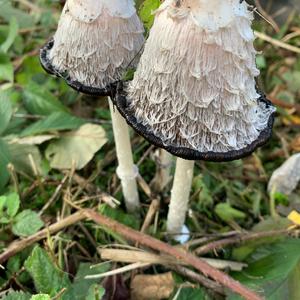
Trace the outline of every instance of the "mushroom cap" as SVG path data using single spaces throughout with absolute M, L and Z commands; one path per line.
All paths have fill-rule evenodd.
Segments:
M 63 78 L 71 87 L 80 92 L 93 95 L 101 96 L 112 95 L 115 89 L 115 83 L 120 80 L 129 67 L 135 67 L 137 63 L 137 57 L 144 43 L 143 26 L 136 13 L 132 0 L 68 0 L 65 5 L 59 23 L 58 28 L 53 38 L 40 50 L 40 61 L 45 70 L 49 73 Z
M 122 116 L 126 119 L 127 123 L 139 134 L 142 136 L 152 144 L 167 151 L 175 156 L 188 160 L 199 160 L 217 162 L 223 162 L 237 160 L 248 156 L 258 148 L 266 144 L 272 135 L 272 129 L 275 117 L 275 113 L 270 114 L 268 121 L 264 129 L 260 131 L 258 138 L 244 148 L 236 150 L 231 150 L 226 152 L 206 151 L 199 151 L 190 147 L 186 147 L 174 144 L 166 144 L 161 137 L 160 137 L 147 126 L 137 120 L 132 109 L 129 104 L 128 95 L 124 89 L 124 85 L 121 81 L 117 86 L 117 91 L 114 98 L 114 102 Z M 264 110 L 272 110 L 273 105 L 262 93 L 260 97 L 257 101 L 258 105 Z
M 128 84 L 120 84 L 114 101 L 120 112 L 134 129 L 152 143 L 179 157 L 192 160 L 227 161 L 238 159 L 249 155 L 258 147 L 263 145 L 271 136 L 275 110 L 274 106 L 261 93 L 257 92 L 255 78 L 260 74 L 255 64 L 256 51 L 253 46 L 254 35 L 250 25 L 253 17 L 246 3 L 241 3 L 237 0 L 218 0 L 226 14 L 221 16 L 223 10 L 213 9 L 217 1 L 195 0 L 167 0 L 159 8 L 142 56 L 133 80 Z

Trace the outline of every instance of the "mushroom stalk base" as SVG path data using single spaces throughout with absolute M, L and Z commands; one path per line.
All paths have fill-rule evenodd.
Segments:
M 167 221 L 167 232 L 171 234 L 176 234 L 180 235 L 182 231 L 183 226 L 185 222 L 186 214 L 188 209 L 188 205 L 189 199 L 192 183 L 194 167 L 194 161 L 190 161 L 178 158 L 176 163 L 176 167 L 174 179 L 173 186 L 171 193 L 171 197 Z
M 128 126 L 126 122 L 116 109 L 112 106 L 114 105 L 109 97 L 109 102 L 113 129 L 117 156 L 119 165 L 117 169 L 117 174 L 121 181 L 122 188 L 125 201 L 126 207 L 129 212 L 133 212 L 138 210 L 140 206 L 139 197 L 138 193 L 137 186 L 136 178 L 138 174 L 138 168 L 134 165 L 129 133 Z

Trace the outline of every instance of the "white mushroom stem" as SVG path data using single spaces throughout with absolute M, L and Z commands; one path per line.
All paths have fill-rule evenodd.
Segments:
M 133 212 L 138 210 L 140 206 L 139 197 L 138 193 L 137 186 L 136 178 L 138 174 L 138 170 L 136 165 L 134 165 L 129 132 L 128 126 L 125 120 L 120 114 L 114 107 L 110 98 L 109 101 L 113 129 L 117 156 L 118 162 L 117 174 L 121 181 L 122 188 L 126 206 L 128 212 Z
M 176 164 L 175 176 L 171 193 L 171 197 L 167 221 L 167 232 L 172 234 L 176 234 L 180 235 L 182 231 L 185 222 L 186 214 L 188 209 L 188 205 L 189 199 L 192 183 L 194 166 L 194 161 L 184 160 L 178 157 Z M 176 238 L 176 236 L 173 237 Z
M 158 165 L 157 168 L 156 174 L 154 180 L 154 187 L 155 191 L 160 192 L 162 192 L 170 182 L 172 177 L 171 175 L 171 171 L 173 163 L 173 155 L 172 155 L 168 152 L 162 149 L 159 149 Z

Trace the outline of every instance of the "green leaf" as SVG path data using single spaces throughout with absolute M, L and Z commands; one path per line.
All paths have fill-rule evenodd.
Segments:
M 29 236 L 39 231 L 44 225 L 43 221 L 40 218 L 38 214 L 31 210 L 27 209 L 21 212 L 15 217 L 13 227 L 12 225 L 12 230 L 15 235 L 24 237 Z
M 105 289 L 97 284 L 93 284 L 88 290 L 88 293 L 86 298 L 84 299 L 87 300 L 101 300 L 105 294 Z
M 288 279 L 288 287 L 287 287 L 289 291 L 290 297 L 289 299 L 300 299 L 300 290 L 299 286 L 300 272 L 300 263 L 298 263 L 298 264 L 291 274 L 290 275 Z
M 82 169 L 93 157 L 96 152 L 100 150 L 103 145 L 107 142 L 106 134 L 104 130 L 100 125 L 90 124 L 86 124 L 81 126 L 78 130 L 62 134 L 60 139 L 56 141 L 51 142 L 47 149 L 45 154 L 47 158 L 50 162 L 50 167 L 57 169 L 70 169 L 74 165 L 77 170 Z
M 22 172 L 29 175 L 37 175 L 34 173 L 40 174 L 41 172 L 41 164 L 42 160 L 39 148 L 33 145 L 25 145 L 14 143 L 8 144 L 8 146 L 11 158 L 11 162 L 14 166 L 17 171 Z
M 287 72 L 283 74 L 283 77 L 287 83 L 288 87 L 288 90 L 294 93 L 297 93 L 299 91 L 300 79 L 300 71 L 296 71 L 292 72 Z
M 246 214 L 232 207 L 231 206 L 229 203 L 219 203 L 215 208 L 215 212 L 223 221 L 227 222 L 232 221 L 236 219 L 244 219 L 246 216 Z
M 0 175 L 1 173 L 0 180 L 0 192 L 9 180 L 9 174 L 7 170 L 7 165 L 9 164 L 10 160 L 10 155 L 8 147 L 8 146 L 0 137 Z
M 18 72 L 15 76 L 15 81 L 22 86 L 25 86 L 34 80 L 34 78 L 38 79 L 41 75 L 42 69 L 38 56 L 27 56 L 29 57 L 25 57 L 22 63 L 22 67 L 21 72 Z
M 154 18 L 153 12 L 160 6 L 160 0 L 145 0 L 142 5 L 139 12 L 140 17 L 145 26 L 147 30 L 150 30 L 153 24 Z
M 201 211 L 204 208 L 211 206 L 213 203 L 213 198 L 212 193 L 208 187 L 204 180 L 204 178 L 201 174 L 193 179 L 193 187 L 198 193 L 199 191 L 198 202 L 198 206 Z
M 37 232 L 38 230 L 42 228 L 44 224 L 43 222 L 40 218 L 38 214 L 30 210 L 24 210 L 15 217 L 13 227 L 12 225 L 12 230 L 15 235 L 23 237 L 29 236 Z
M 189 288 L 183 288 L 180 292 L 180 293 L 176 299 L 179 300 L 201 300 L 208 299 L 203 290 L 198 288 L 197 289 Z
M 99 212 L 104 215 L 130 227 L 135 229 L 139 229 L 140 227 L 140 219 L 138 218 L 134 215 L 130 215 L 126 213 L 124 213 L 124 211 L 120 209 L 111 208 L 111 207 L 105 204 L 103 204 L 99 206 Z
M 69 288 L 71 283 L 67 275 L 56 267 L 51 260 L 46 251 L 38 246 L 36 246 L 32 252 L 31 256 L 25 261 L 25 267 L 33 279 L 36 290 L 40 293 L 48 294 L 51 297 L 55 297 L 61 290 L 65 288 Z M 64 293 L 60 299 L 67 299 Z M 68 299 L 75 299 L 74 297 Z
M 67 108 L 53 95 L 44 87 L 32 81 L 25 87 L 24 94 L 24 103 L 28 111 L 32 114 L 40 115 L 44 115 L 48 116 L 50 114 L 54 112 L 67 112 Z
M 4 216 L 5 217 L 1 217 L 0 219 L 0 223 L 3 224 L 9 224 L 10 223 L 10 219 Z
M 22 136 L 26 136 L 39 134 L 47 132 L 59 131 L 76 129 L 78 128 L 86 122 L 82 119 L 76 117 L 64 112 L 56 112 L 51 114 L 47 117 L 46 118 L 39 121 L 26 128 L 21 134 Z
M 27 293 L 16 291 L 12 291 L 14 292 L 11 292 L 7 295 L 2 298 L 2 300 L 30 300 L 31 296 L 29 293 Z
M 23 264 L 22 265 L 21 258 L 21 254 L 16 254 L 16 255 L 11 257 L 7 262 L 6 266 L 7 274 L 8 276 L 12 276 L 19 271 Z
M 17 19 L 19 24 L 21 28 L 30 28 L 34 26 L 34 20 L 31 15 L 29 15 L 26 11 L 26 13 L 19 9 L 17 9 L 12 6 L 12 2 L 9 0 L 0 0 L 0 17 L 1 17 L 8 22 L 14 17 Z
M 0 49 L 5 53 L 6 53 L 13 44 L 18 34 L 18 30 L 19 28 L 17 20 L 15 17 L 13 17 L 10 19 L 9 26 L 9 32 L 6 41 L 2 44 Z
M 51 297 L 49 295 L 45 294 L 37 294 L 39 295 L 35 295 L 30 298 L 30 300 L 51 300 Z
M 253 252 L 259 247 L 264 246 L 262 245 L 270 244 L 281 241 L 285 237 L 277 235 L 273 236 L 260 238 L 255 240 L 249 241 L 238 247 L 233 248 L 232 257 L 234 260 L 243 261 Z M 265 231 L 278 230 L 287 229 L 292 223 L 286 218 L 271 218 L 271 217 L 263 220 L 257 224 L 252 228 L 252 232 L 261 232 Z
M 290 295 L 297 293 L 295 290 L 294 277 L 300 262 L 300 239 L 287 239 L 275 244 L 259 248 L 248 262 L 248 268 L 241 273 L 233 273 L 233 276 L 243 284 L 257 291 L 262 291 L 267 300 L 295 299 Z M 236 296 L 232 296 L 228 299 L 240 299 Z M 297 283 L 297 290 L 299 285 Z
M 18 194 L 17 193 L 13 193 L 6 196 L 6 201 L 5 205 L 7 208 L 7 213 L 10 218 L 14 217 L 17 213 L 19 209 L 20 203 L 20 199 Z
M 256 59 L 256 63 L 257 67 L 261 70 L 266 68 L 267 67 L 267 63 L 265 57 L 262 55 L 257 55 Z
M 10 58 L 7 54 L 3 53 L 0 52 L 0 81 L 6 81 L 13 82 L 14 78 L 14 71 L 13 66 L 10 60 Z
M 7 200 L 6 196 L 0 196 L 0 216 L 1 214 L 2 213 L 6 203 L 6 198 Z
M 85 300 L 88 294 L 88 292 L 87 292 L 91 286 L 97 284 L 99 281 L 99 279 L 85 279 L 85 276 L 89 275 L 93 275 L 100 274 L 106 272 L 110 269 L 110 264 L 102 264 L 98 266 L 93 266 L 95 267 L 91 268 L 92 264 L 88 263 L 81 263 L 77 272 L 74 282 L 72 286 L 73 291 L 76 296 L 76 300 Z M 99 285 L 97 289 L 100 289 Z
M 13 111 L 12 110 L 12 106 L 9 98 L 6 92 L 0 90 L 0 136 L 6 130 L 11 119 Z

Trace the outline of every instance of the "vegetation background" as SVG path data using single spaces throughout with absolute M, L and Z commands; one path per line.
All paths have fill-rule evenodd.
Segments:
M 161 200 L 152 224 L 146 228 L 146 233 L 165 240 L 165 223 L 170 195 L 170 185 L 160 194 L 153 194 L 153 181 L 159 168 L 156 149 L 132 132 L 133 155 L 140 169 L 139 187 L 143 206 L 141 216 L 128 215 L 124 208 L 119 182 L 115 172 L 117 162 L 115 152 L 109 111 L 106 99 L 95 99 L 74 92 L 61 80 L 48 76 L 41 68 L 38 57 L 40 47 L 53 35 L 64 1 L 32 0 L 0 0 L 0 252 L 4 252 L 15 241 L 32 235 L 47 226 L 70 216 L 77 208 L 90 207 L 137 230 L 141 227 L 153 200 Z M 228 163 L 215 163 L 197 162 L 187 223 L 191 233 L 191 239 L 185 246 L 199 255 L 208 258 L 217 258 L 227 263 L 227 270 L 234 278 L 264 294 L 267 300 L 300 299 L 300 242 L 298 238 L 300 203 L 299 188 L 288 195 L 274 190 L 269 194 L 267 190 L 268 181 L 275 170 L 292 155 L 300 152 L 300 19 L 298 13 L 284 8 L 288 4 L 300 6 L 296 1 L 271 1 L 273 6 L 255 1 L 260 11 L 270 22 L 258 16 L 254 29 L 263 35 L 255 41 L 259 53 L 256 61 L 262 73 L 258 83 L 278 108 L 273 138 L 269 144 L 245 159 Z M 0 270 L 0 298 L 8 300 L 47 299 L 115 299 L 130 299 L 130 290 L 132 299 L 149 299 L 142 293 L 151 285 L 153 299 L 238 299 L 215 284 L 213 289 L 204 288 L 209 284 L 188 273 L 180 266 L 152 266 L 107 277 L 106 272 L 120 268 L 122 264 L 112 261 L 100 263 L 99 249 L 115 244 L 126 246 L 131 245 L 117 233 L 87 221 L 81 221 L 55 233 L 3 261 Z M 140 13 L 147 29 L 152 25 L 151 10 L 159 5 L 159 0 L 139 0 Z M 290 181 L 300 179 L 298 163 L 286 177 Z M 242 270 L 233 272 L 231 261 L 238 262 Z M 103 278 L 85 279 L 85 275 L 102 274 Z M 212 243 L 220 241 L 219 247 Z

